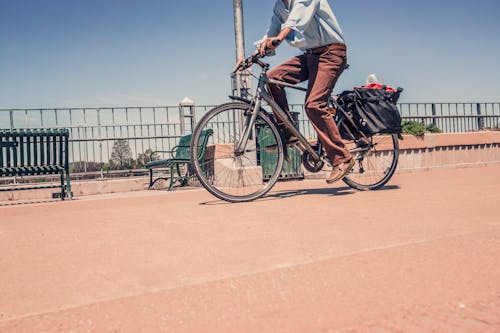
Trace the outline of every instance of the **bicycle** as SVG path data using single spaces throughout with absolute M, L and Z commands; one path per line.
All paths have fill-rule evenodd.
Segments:
M 279 129 L 274 116 L 263 108 L 263 101 L 267 103 L 282 121 L 287 130 L 299 140 L 293 146 L 298 148 L 302 155 L 302 163 L 305 169 L 314 173 L 322 170 L 327 160 L 319 140 L 313 146 L 298 130 L 287 112 L 281 109 L 266 89 L 266 84 L 271 83 L 302 91 L 307 91 L 302 87 L 270 79 L 266 76 L 270 66 L 262 61 L 257 51 L 241 63 L 239 70 L 245 70 L 255 64 L 260 67 L 261 71 L 255 94 L 251 99 L 231 96 L 232 101 L 213 108 L 202 117 L 194 129 L 191 144 L 191 160 L 195 174 L 204 188 L 218 198 L 230 202 L 239 202 L 252 201 L 265 195 L 275 184 L 279 178 L 283 165 L 287 148 L 283 132 Z M 344 140 L 356 162 L 354 167 L 342 180 L 350 187 L 359 190 L 376 190 L 385 185 L 391 178 L 396 170 L 399 154 L 398 134 L 375 135 L 369 136 L 364 134 L 354 122 L 352 113 L 339 105 L 332 96 L 328 104 L 336 111 L 334 118 L 341 133 L 346 133 Z M 213 130 L 205 155 L 201 156 L 201 146 L 202 131 Z M 264 180 L 261 157 L 272 152 L 275 158 L 266 167 L 266 178 Z

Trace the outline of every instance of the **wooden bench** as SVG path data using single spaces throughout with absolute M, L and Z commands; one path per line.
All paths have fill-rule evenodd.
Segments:
M 31 185 L 28 187 L 23 186 L 1 187 L 0 191 L 27 190 L 38 189 L 61 188 L 60 197 L 63 201 L 67 195 L 71 201 L 72 197 L 70 179 L 68 157 L 68 151 L 69 129 L 15 129 L 11 130 L 7 129 L 0 129 L 0 177 L 30 176 L 60 174 L 60 185 Z
M 149 189 L 152 189 L 154 184 L 158 181 L 163 179 L 169 182 L 168 190 L 170 191 L 176 182 L 180 182 L 180 186 L 185 186 L 188 184 L 188 180 L 193 177 L 192 172 L 189 167 L 191 163 L 190 151 L 190 146 L 192 135 L 190 134 L 180 138 L 178 144 L 170 151 L 156 151 L 150 154 L 152 159 L 156 153 L 165 154 L 170 154 L 172 158 L 158 160 L 149 162 L 145 165 L 149 170 L 150 181 L 149 182 Z M 213 130 L 206 130 L 201 133 L 200 143 L 201 141 L 200 150 L 200 160 L 204 156 L 209 137 L 213 134 Z M 168 177 L 158 177 L 153 180 L 153 170 L 157 168 L 169 168 L 169 173 Z M 186 170 L 181 173 L 181 166 L 186 166 Z

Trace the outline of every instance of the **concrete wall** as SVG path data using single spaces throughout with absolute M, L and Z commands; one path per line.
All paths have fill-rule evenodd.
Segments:
M 476 133 L 431 134 L 427 134 L 422 137 L 408 136 L 404 136 L 404 140 L 400 142 L 400 154 L 398 168 L 398 172 L 403 172 L 425 170 L 440 168 L 449 168 L 464 167 L 483 166 L 500 163 L 500 132 L 478 132 Z
M 439 134 L 427 134 L 422 137 L 404 136 L 404 140 L 400 142 L 400 156 L 397 172 L 410 172 L 440 168 L 449 168 L 483 166 L 496 164 L 500 164 L 500 131 L 496 132 L 486 132 Z M 76 198 L 87 195 L 136 191 L 147 189 L 148 177 L 133 177 L 135 178 L 122 179 L 87 181 L 75 181 L 71 182 L 73 193 Z M 0 201 L 50 199 L 57 189 L 50 190 L 39 190 L 0 192 Z M 305 175 L 310 178 L 322 178 L 323 174 Z

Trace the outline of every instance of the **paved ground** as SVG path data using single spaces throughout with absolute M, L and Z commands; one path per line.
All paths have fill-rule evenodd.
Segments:
M 386 190 L 374 192 L 356 192 L 341 185 L 327 186 L 323 181 L 283 182 L 266 199 L 244 204 L 228 204 L 216 200 L 203 190 L 167 192 L 144 192 L 79 199 L 75 201 L 0 207 L 0 332 L 372 332 L 500 332 L 500 167 L 446 170 L 397 175 Z

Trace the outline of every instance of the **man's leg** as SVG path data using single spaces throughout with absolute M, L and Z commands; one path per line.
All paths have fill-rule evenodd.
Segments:
M 282 64 L 276 67 L 268 72 L 268 78 L 292 84 L 296 84 L 304 81 L 308 79 L 307 59 L 305 55 L 299 55 L 301 56 L 294 57 Z M 288 103 L 284 87 L 272 84 L 268 84 L 268 89 L 270 93 L 279 106 L 290 115 Z M 280 124 L 283 122 L 280 118 L 276 120 Z
M 317 132 L 319 137 L 332 164 L 335 168 L 353 159 L 348 150 L 343 143 L 341 136 L 333 118 L 328 110 L 327 105 L 328 99 L 338 78 L 345 68 L 346 64 L 346 50 L 344 45 L 332 45 L 328 50 L 321 54 L 307 54 L 307 60 L 309 73 L 308 92 L 306 98 L 305 108 L 308 116 Z

